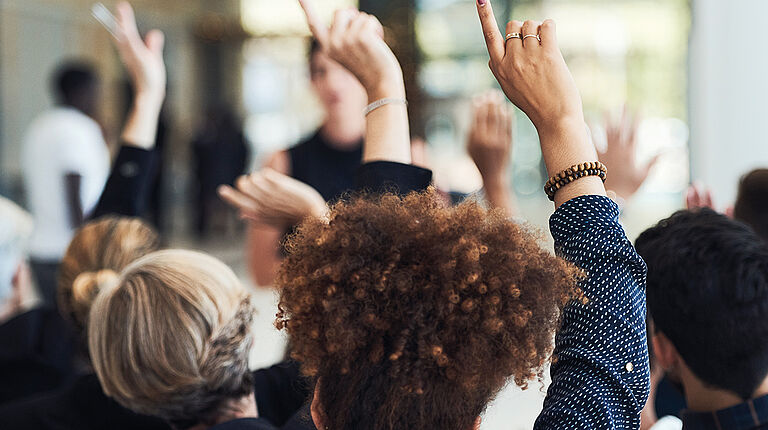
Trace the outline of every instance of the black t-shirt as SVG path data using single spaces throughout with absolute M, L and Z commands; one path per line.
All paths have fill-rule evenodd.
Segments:
M 291 163 L 291 176 L 315 188 L 323 197 L 327 201 L 335 201 L 346 192 L 354 190 L 356 174 L 362 162 L 362 141 L 351 150 L 342 150 L 334 148 L 318 131 L 311 137 L 288 150 Z

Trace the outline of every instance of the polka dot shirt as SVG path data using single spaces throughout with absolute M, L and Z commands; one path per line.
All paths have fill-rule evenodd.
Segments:
M 581 286 L 589 301 L 585 304 L 576 303 L 568 306 L 564 312 L 562 326 L 556 337 L 555 360 L 551 368 L 552 383 L 545 399 L 544 408 L 535 425 L 535 429 L 640 429 L 640 413 L 646 402 L 650 386 L 646 326 L 645 286 L 646 266 L 627 238 L 618 220 L 619 209 L 611 200 L 602 196 L 581 196 L 562 205 L 551 218 L 550 223 L 557 254 L 581 267 L 588 275 Z

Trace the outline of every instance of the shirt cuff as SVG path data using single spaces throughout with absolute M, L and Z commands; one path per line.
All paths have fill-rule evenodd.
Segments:
M 432 171 L 424 168 L 402 163 L 383 161 L 377 161 L 363 164 L 358 170 L 356 176 L 356 189 L 380 193 L 391 192 L 402 195 L 415 191 L 419 192 L 427 189 L 430 185 L 432 181 Z
M 560 206 L 550 219 L 550 231 L 556 243 L 566 242 L 568 238 L 585 230 L 595 227 L 605 227 L 619 224 L 619 208 L 611 199 L 605 196 L 593 195 L 584 195 L 572 199 Z

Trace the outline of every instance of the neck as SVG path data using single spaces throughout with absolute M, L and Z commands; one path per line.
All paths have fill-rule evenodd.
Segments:
M 341 149 L 351 149 L 359 146 L 360 142 L 364 135 L 365 131 L 365 121 L 362 117 L 359 122 L 357 119 L 344 118 L 340 116 L 329 116 L 324 123 L 320 132 L 321 134 L 331 146 Z
M 734 393 L 730 391 L 709 386 L 692 374 L 689 369 L 685 369 L 682 376 L 683 384 L 686 398 L 689 409 L 696 412 L 712 412 L 732 407 L 744 403 L 745 399 L 743 399 Z M 768 395 L 768 378 L 766 378 L 752 395 L 752 399 Z

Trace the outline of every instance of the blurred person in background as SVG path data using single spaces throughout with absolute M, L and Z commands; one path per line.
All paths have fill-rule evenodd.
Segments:
M 323 106 L 326 116 L 319 130 L 306 140 L 286 150 L 275 153 L 270 156 L 265 166 L 307 184 L 313 188 L 327 201 L 333 201 L 345 192 L 354 188 L 354 175 L 362 160 L 362 141 L 365 130 L 365 118 L 364 113 L 368 100 L 364 89 L 358 80 L 342 66 L 327 56 L 320 48 L 318 42 L 312 41 L 309 55 L 310 75 L 312 88 Z M 256 285 L 267 286 L 272 284 L 277 269 L 282 259 L 282 252 L 279 243 L 286 231 L 253 222 L 249 229 L 247 249 L 247 260 Z
M 241 122 L 229 106 L 222 105 L 208 109 L 203 127 L 196 136 L 192 144 L 194 157 L 194 164 L 193 168 L 196 185 L 196 214 L 197 218 L 196 231 L 201 239 L 210 232 L 211 223 L 225 215 L 229 215 L 218 196 L 216 190 L 221 185 L 233 185 L 235 180 L 245 172 L 249 155 L 248 148 Z
M 28 205 L 35 221 L 35 230 L 30 242 L 30 261 L 42 299 L 47 305 L 55 305 L 54 289 L 57 266 L 74 233 L 97 203 L 108 175 L 110 166 L 110 155 L 100 126 L 95 119 L 97 112 L 99 96 L 99 82 L 96 72 L 88 64 L 66 64 L 58 70 L 53 79 L 54 93 L 57 106 L 42 114 L 29 125 L 22 151 L 22 167 Z
M 33 230 L 33 221 L 29 214 L 10 200 L 0 197 L 0 323 L 4 322 L 21 311 L 23 303 L 32 286 L 26 260 L 26 247 Z

